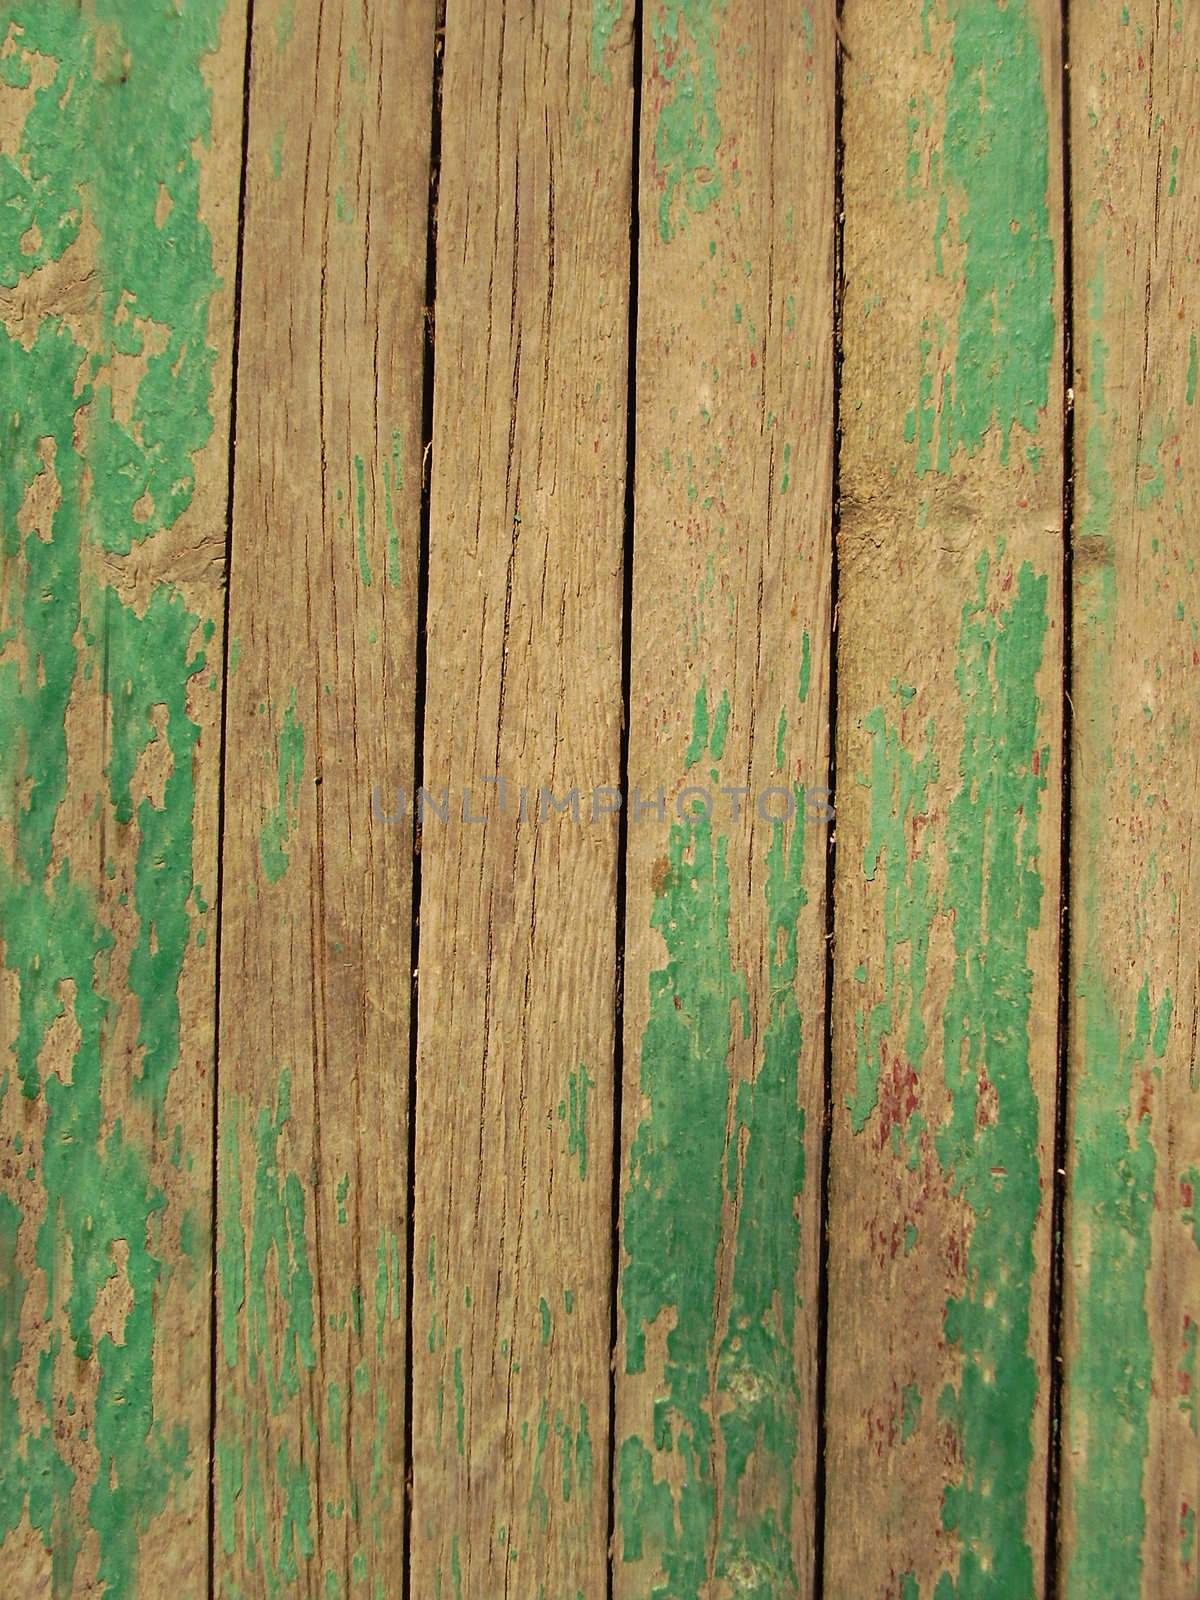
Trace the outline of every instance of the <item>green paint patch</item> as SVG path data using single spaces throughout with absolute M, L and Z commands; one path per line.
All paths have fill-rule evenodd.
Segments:
M 1147 1295 L 1151 1265 L 1156 1158 L 1145 1101 L 1148 1058 L 1161 1059 L 1166 1052 L 1173 1007 L 1169 991 L 1154 1003 L 1147 977 L 1135 991 L 1114 991 L 1102 935 L 1102 864 L 1110 822 L 1106 809 L 1116 766 L 1110 748 L 1090 783 L 1082 836 L 1083 942 L 1077 989 L 1083 1061 L 1074 1096 L 1071 1256 L 1080 1261 L 1066 1429 L 1074 1470 L 1075 1542 L 1064 1586 L 1068 1600 L 1078 1600 L 1094 1591 L 1139 1593 L 1143 1586 L 1142 1549 L 1146 1523 L 1143 1482 L 1149 1445 L 1152 1361 Z M 1093 373 L 1084 393 L 1090 409 L 1085 465 L 1090 500 L 1083 530 L 1088 539 L 1110 542 L 1114 506 L 1108 462 L 1111 439 L 1103 384 L 1106 350 L 1097 331 L 1093 344 Z M 1116 602 L 1115 578 L 1111 562 L 1085 566 L 1079 579 L 1081 624 L 1090 643 L 1096 703 L 1108 703 Z M 1139 451 L 1139 501 L 1157 480 L 1160 436 Z M 1098 325 L 1103 313 L 1103 273 L 1099 268 L 1092 286 L 1092 317 Z
M 587 1103 L 588 1091 L 596 1088 L 596 1083 L 587 1070 L 586 1065 L 581 1064 L 578 1071 L 569 1073 L 567 1098 L 559 1103 L 558 1117 L 567 1123 L 567 1153 L 577 1157 L 579 1178 L 583 1181 L 587 1177 L 588 1157 Z
M 651 26 L 655 75 L 666 85 L 670 95 L 660 111 L 654 141 L 655 165 L 662 191 L 659 204 L 659 227 L 664 243 L 686 227 L 689 214 L 701 214 L 720 197 L 722 181 L 718 155 L 722 132 L 717 110 L 717 43 L 723 0 L 662 0 Z
M 455 1394 L 456 1416 L 456 1444 L 457 1452 L 460 1457 L 464 1455 L 465 1405 L 465 1394 L 461 1347 L 455 1346 L 453 1361 L 453 1378 Z
M 294 0 L 285 0 L 276 13 L 274 21 L 274 27 L 276 46 L 279 51 L 284 50 L 293 36 L 295 23 L 295 5 Z
M 242 1192 L 240 1158 L 241 1107 L 237 1098 L 228 1097 L 219 1120 L 218 1157 L 218 1190 L 221 1221 L 218 1248 L 219 1321 L 224 1359 L 230 1368 L 236 1367 L 239 1356 L 239 1325 L 245 1302 L 245 1238 L 242 1217 Z
M 392 1501 L 393 1485 L 385 1469 L 385 1446 L 389 1431 L 388 1400 L 383 1385 L 373 1385 L 366 1359 L 357 1359 L 347 1381 L 324 1381 L 324 1404 L 310 1406 L 302 1398 L 318 1365 L 315 1290 L 307 1242 L 305 1189 L 286 1161 L 287 1131 L 292 1122 L 291 1074 L 280 1073 L 273 1105 L 254 1111 L 237 1097 L 227 1097 L 222 1108 L 219 1157 L 221 1232 L 218 1254 L 220 1293 L 219 1322 L 226 1377 L 219 1409 L 223 1425 L 217 1440 L 217 1487 L 221 1544 L 226 1556 L 240 1552 L 253 1589 L 280 1595 L 317 1578 L 304 1572 L 314 1555 L 313 1494 L 306 1457 L 268 1449 L 264 1441 L 266 1416 L 302 1415 L 304 1446 L 354 1453 L 348 1498 L 325 1501 L 327 1519 L 347 1518 L 352 1570 L 366 1566 L 358 1540 L 380 1541 L 380 1518 Z M 401 1280 L 397 1237 L 385 1230 L 377 1250 L 379 1270 L 370 1304 L 358 1283 L 351 1285 L 348 1310 L 328 1311 L 323 1320 L 330 1334 L 347 1334 L 346 1351 L 362 1350 L 374 1312 L 376 1351 L 383 1357 L 385 1328 L 401 1315 Z M 253 1187 L 242 1184 L 242 1150 L 252 1155 Z M 369 1480 L 356 1448 L 364 1433 L 369 1444 Z M 242 1208 L 248 1198 L 248 1227 Z
M 204 669 L 204 652 L 189 655 L 189 643 L 198 622 L 168 585 L 155 589 L 143 618 L 121 603 L 113 589 L 103 591 L 103 633 L 107 643 L 106 685 L 112 709 L 111 751 L 107 772 L 117 822 L 125 825 L 134 820 L 133 785 L 138 760 L 152 744 L 165 743 L 171 762 L 160 806 L 143 797 L 135 810 L 139 836 L 134 901 L 139 919 L 139 936 L 130 958 L 129 985 L 139 1004 L 139 1044 L 143 1050 L 142 1073 L 136 1084 L 150 1099 L 159 1117 L 164 1114 L 166 1090 L 180 1056 L 179 983 L 190 934 L 188 903 L 193 891 L 194 752 L 200 730 L 187 713 L 188 681 Z M 153 712 L 165 707 L 167 724 L 161 735 L 155 727 Z
M 1080 983 L 1086 1068 L 1077 1086 L 1073 1136 L 1075 1235 L 1085 1242 L 1086 1269 L 1079 1281 L 1068 1427 L 1078 1452 L 1074 1484 L 1077 1535 L 1067 1579 L 1067 1593 L 1073 1600 L 1108 1584 L 1111 1592 L 1140 1592 L 1145 1512 L 1142 1485 L 1150 1433 L 1152 1352 L 1146 1296 L 1151 1263 L 1156 1157 L 1150 1138 L 1149 1112 L 1133 1113 L 1137 1069 L 1151 1051 L 1161 1058 L 1171 1011 L 1170 994 L 1152 1008 L 1148 980 L 1143 980 L 1131 1019 L 1123 1019 L 1112 1003 L 1101 975 L 1103 953 L 1094 934 Z M 1113 1444 L 1111 1453 L 1082 1447 L 1095 1437 L 1099 1425 Z
M 919 402 L 906 427 L 906 438 L 918 442 L 917 472 L 946 471 L 957 448 L 974 455 L 992 428 L 999 430 L 1001 460 L 1007 464 L 1013 427 L 1035 434 L 1047 403 L 1054 346 L 1054 248 L 1048 213 L 1049 169 L 1048 121 L 1036 32 L 1026 0 L 999 5 L 972 0 L 950 0 L 947 15 L 954 27 L 943 144 L 931 173 L 944 181 L 934 239 L 935 268 L 942 272 L 942 241 L 951 221 L 964 256 L 963 293 L 952 343 L 940 336 L 935 368 L 927 366 L 934 347 L 925 329 Z M 934 394 L 933 370 L 943 373 L 940 393 Z
M 707 680 L 703 679 L 697 692 L 694 704 L 692 735 L 685 757 L 685 770 L 690 770 L 702 759 L 708 747 L 710 730 Z
M 365 465 L 362 456 L 355 454 L 354 459 L 354 467 L 356 487 L 356 525 L 359 574 L 364 586 L 371 586 L 372 574 L 369 560 L 367 540 Z
M 1029 939 L 1042 911 L 1037 836 L 1039 801 L 1047 781 L 1049 750 L 1038 745 L 1040 706 L 1036 686 L 1046 631 L 1046 582 L 1025 562 L 1018 572 L 996 572 L 998 593 L 1012 598 L 996 606 L 988 590 L 1003 551 L 979 561 L 977 594 L 963 608 L 956 675 L 963 715 L 963 743 L 955 769 L 961 784 L 949 806 L 945 832 L 946 885 L 940 908 L 929 882 L 927 790 L 938 775 L 931 723 L 920 760 L 912 757 L 880 709 L 871 714 L 871 818 L 863 869 L 870 880 L 884 869 L 884 999 L 856 1020 L 858 1051 L 855 1094 L 849 1105 L 852 1127 L 861 1132 L 877 1110 L 880 1146 L 887 1136 L 915 1171 L 925 1122 L 916 1106 L 927 1042 L 924 1016 L 930 927 L 939 910 L 953 929 L 954 966 L 942 1016 L 942 1059 L 950 1116 L 935 1133 L 934 1144 L 951 1193 L 963 1198 L 971 1215 L 964 1288 L 946 1307 L 945 1339 L 961 1358 L 960 1377 L 941 1397 L 940 1418 L 953 1432 L 964 1473 L 943 1492 L 943 1526 L 958 1538 L 957 1570 L 940 1576 L 936 1600 L 1033 1593 L 1035 1568 L 1025 1534 L 1037 1383 L 1029 1351 L 1034 1231 L 1041 1202 L 1038 1107 L 1031 1076 Z M 920 1420 L 916 1391 L 902 1395 L 901 1443 Z M 918 1230 L 909 1222 L 904 1231 L 904 1254 L 915 1248 Z M 903 684 L 892 689 L 904 704 Z
M 399 533 L 395 511 L 395 498 L 402 492 L 404 485 L 403 460 L 403 437 L 400 430 L 392 430 L 390 459 L 385 457 L 381 465 L 384 493 L 385 522 L 387 533 L 387 573 L 389 585 L 399 588 L 403 580 L 403 571 L 401 567 Z
M 17 341 L 0 330 L 0 388 L 6 420 L 0 532 L 6 577 L 2 639 L 19 643 L 0 660 L 0 811 L 13 843 L 0 867 L 4 962 L 16 980 L 14 1063 L 24 1097 L 45 1101 L 40 1163 L 24 1173 L 45 1188 L 45 1219 L 35 1228 L 39 1302 L 20 1338 L 28 1284 L 17 1266 L 22 1213 L 8 1197 L 0 1201 L 0 1543 L 26 1520 L 50 1554 L 50 1593 L 74 1593 L 79 1550 L 89 1543 L 100 1589 L 113 1600 L 140 1593 L 139 1550 L 147 1531 L 197 1468 L 186 1430 L 161 1413 L 155 1322 L 169 1272 L 159 1253 L 167 1201 L 151 1171 L 174 1157 L 162 1122 L 165 1097 L 180 1055 L 179 978 L 191 931 L 194 724 L 187 713 L 188 682 L 205 664 L 189 647 L 198 620 L 164 584 L 133 608 L 83 575 L 83 538 L 115 557 L 176 524 L 195 498 L 195 457 L 213 434 L 210 305 L 217 286 L 209 233 L 199 214 L 199 159 L 211 133 L 204 60 L 217 46 L 222 4 L 197 0 L 184 13 L 110 0 L 100 6 L 18 5 L 7 18 L 20 46 L 5 56 L 0 78 L 25 94 L 0 158 L 0 284 L 11 290 L 81 245 L 94 294 L 78 329 L 51 315 Z M 68 748 L 68 706 L 83 683 L 106 695 L 110 763 L 91 815 L 111 830 L 137 830 L 132 892 L 117 897 L 138 919 L 129 972 L 141 1061 L 133 1086 L 151 1108 L 162 1145 L 155 1159 L 113 1113 L 111 1071 L 124 1083 L 129 1064 L 112 1060 L 115 1039 L 132 1036 L 108 990 L 113 931 L 104 923 L 90 877 L 104 869 L 54 849 L 56 820 L 74 785 Z M 84 1386 L 94 1395 L 90 1425 L 80 1426 L 89 1481 L 77 1483 L 60 1424 L 63 1399 Z M 72 1056 L 43 1079 L 39 1058 L 57 1021 L 71 1018 Z M 202 1253 L 201 1229 L 186 1209 L 178 1223 L 183 1255 Z M 13 1393 L 18 1366 L 38 1374 L 19 1411 Z M 123 1309 L 118 1330 L 101 1304 L 111 1285 Z M 153 786 L 138 768 L 152 745 Z M 34 484 L 32 524 L 18 522 Z M 121 161 L 112 160 L 112 129 L 120 128 Z
M 1198 1431 L 1198 1413 L 1200 1409 L 1200 1398 L 1197 1394 L 1198 1362 L 1198 1324 L 1185 1313 L 1183 1333 L 1183 1351 L 1179 1367 L 1180 1383 L 1180 1394 L 1179 1407 L 1186 1418 L 1191 1431 L 1195 1436 Z
M 591 71 L 595 75 L 602 77 L 605 82 L 611 81 L 611 73 L 605 58 L 610 39 L 621 13 L 621 0 L 592 0 L 590 56 Z
M 1038 747 L 1040 704 L 1036 688 L 1046 630 L 1047 581 L 1026 563 L 1000 586 L 1016 595 L 1003 611 L 991 608 L 987 592 L 990 561 L 980 558 L 978 597 L 963 610 L 957 677 L 964 715 L 960 789 L 950 805 L 946 833 L 948 872 L 946 907 L 953 917 L 955 965 L 944 1017 L 943 1060 L 952 1113 L 935 1138 L 952 1193 L 963 1196 L 973 1216 L 963 1293 L 946 1304 L 946 1340 L 962 1354 L 961 1378 L 949 1404 L 963 1461 L 963 1479 L 944 1492 L 943 1523 L 959 1540 L 958 1574 L 939 1583 L 938 1600 L 1034 1593 L 1034 1565 L 1025 1533 L 1038 1376 L 1029 1351 L 1034 1230 L 1041 1202 L 1038 1105 L 1031 1074 L 1029 936 L 1039 923 L 1042 896 L 1037 835 L 1040 796 L 1046 785 L 1049 751 Z
M 916 1384 L 909 1384 L 903 1389 L 901 1397 L 901 1443 L 907 1443 L 915 1431 L 919 1423 L 921 1410 L 921 1396 Z
M 260 834 L 260 849 L 263 868 L 269 882 L 273 884 L 281 879 L 288 865 L 287 845 L 298 824 L 299 791 L 303 773 L 305 746 L 304 731 L 296 715 L 297 695 L 293 688 L 285 714 L 277 745 L 278 759 L 277 801 L 275 807 L 268 815 Z
M 805 903 L 803 827 L 774 822 L 765 882 L 771 967 L 757 1076 L 734 1087 L 728 1063 L 734 1029 L 750 1037 L 751 1015 L 746 978 L 733 967 L 729 940 L 730 890 L 726 842 L 700 813 L 673 824 L 651 924 L 666 943 L 666 965 L 650 975 L 650 1015 L 641 1050 L 640 1089 L 651 1109 L 633 1139 L 625 1201 L 621 1292 L 626 1324 L 626 1371 L 644 1371 L 648 1329 L 665 1319 L 665 1364 L 655 1405 L 653 1446 L 634 1434 L 621 1441 L 618 1458 L 619 1512 L 623 1561 L 652 1560 L 662 1575 L 646 1592 L 656 1596 L 697 1593 L 706 1582 L 714 1538 L 717 1575 L 767 1596 L 796 1592 L 790 1535 L 799 1396 L 795 1379 L 795 1284 L 801 1258 L 796 1202 L 804 1186 L 804 1114 L 799 1102 L 800 1017 L 795 996 L 799 912 Z M 717 1326 L 716 1277 L 726 1199 L 735 1207 L 732 1290 L 726 1323 Z M 698 761 L 708 740 L 707 689 L 701 686 L 691 748 Z M 714 1461 L 724 1459 L 723 1517 L 717 1529 Z M 713 1416 L 719 1415 L 723 1449 L 717 1453 Z
M 280 1173 L 279 1140 L 291 1117 L 291 1072 L 286 1069 L 280 1074 L 274 1110 L 260 1108 L 254 1127 L 256 1158 L 246 1281 L 248 1374 L 251 1382 L 265 1381 L 272 1414 L 280 1413 L 285 1400 L 299 1395 L 300 1372 L 315 1369 L 313 1286 L 306 1236 L 304 1188 L 295 1172 Z
M 731 708 L 728 691 L 724 691 L 714 714 L 709 750 L 713 759 L 717 761 L 722 759 L 727 738 Z
M 1137 455 L 1138 509 L 1145 509 L 1162 499 L 1166 485 L 1165 467 L 1161 459 L 1162 445 L 1168 431 L 1174 432 L 1173 418 L 1168 418 L 1166 422 L 1160 417 L 1152 415 L 1147 417 L 1139 437 Z

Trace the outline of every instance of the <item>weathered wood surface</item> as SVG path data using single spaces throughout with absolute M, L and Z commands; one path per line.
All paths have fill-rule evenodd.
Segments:
M 587 8 L 507 8 L 472 0 L 447 13 L 437 242 L 424 783 L 433 803 L 422 816 L 413 1329 L 413 1595 L 602 1594 L 606 1571 L 613 1066 L 618 831 L 615 816 L 593 815 L 592 790 L 620 777 L 621 612 L 632 116 L 629 20 L 594 29 Z
M 1178 1600 L 1200 1593 L 1197 1348 L 1200 1313 L 1200 1069 L 1196 1054 L 1197 952 L 1192 858 L 1200 792 L 1200 714 L 1197 357 L 1200 316 L 1194 285 L 1200 230 L 1196 168 L 1200 106 L 1200 20 L 1191 8 L 1132 5 L 1117 18 L 1110 8 L 1079 2 L 1071 10 L 1075 345 L 1074 766 L 1071 813 L 1070 1119 L 1067 1163 L 1063 1594 L 1073 1600 L 1101 1593 Z
M 0 1327 L 0 1594 L 434 1600 L 798 1597 L 1190 1599 L 1199 1593 L 1200 1124 L 1193 886 L 1200 670 L 1196 505 L 1198 23 L 1187 7 L 1010 0 L 752 6 L 747 0 L 599 0 L 571 8 L 465 0 L 13 0 L 0 27 Z
M 827 783 L 833 344 L 833 5 L 770 22 L 757 5 L 669 6 L 649 16 L 643 46 L 631 659 L 619 1339 L 617 1355 L 614 1592 L 618 1596 L 811 1594 L 814 1559 L 827 824 L 809 815 L 805 792 Z
M 59 4 L 5 6 L 0 51 L 0 399 L 4 424 L 0 601 L 0 877 L 3 1196 L 0 1200 L 0 1585 L 6 1594 L 204 1595 L 207 1579 L 211 1281 L 209 1264 L 223 572 L 226 535 L 231 338 L 241 134 L 242 20 L 215 0 L 197 0 L 180 13 L 130 0 L 98 8 Z
M 215 1528 L 218 1595 L 387 1593 L 403 1561 L 405 1322 L 411 833 L 388 823 L 387 793 L 412 783 L 421 458 L 423 321 L 434 39 L 432 2 L 367 10 L 348 3 L 257 6 L 251 46 L 233 530 L 223 858 Z
M 845 230 L 839 556 L 840 633 L 829 1322 L 827 1591 L 837 1595 L 1004 1597 L 1042 1593 L 1047 1479 L 1052 1167 L 1057 1046 L 1062 682 L 1061 116 L 1058 7 L 1042 1 L 891 8 L 886 30 L 873 7 L 853 0 L 845 7 Z

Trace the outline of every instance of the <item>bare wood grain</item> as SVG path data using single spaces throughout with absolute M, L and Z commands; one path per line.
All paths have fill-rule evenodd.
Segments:
M 833 393 L 834 6 L 800 9 L 658 3 L 646 7 L 642 115 L 627 941 L 614 1593 L 618 1595 L 801 1596 L 813 1593 L 817 1342 L 827 826 L 819 820 L 828 763 Z
M 621 7 L 517 8 L 467 0 L 447 13 L 437 248 L 436 359 L 431 497 L 424 780 L 435 804 L 422 821 L 413 1374 L 413 1596 L 601 1595 L 605 1580 L 611 1267 L 611 1124 L 615 960 L 616 816 L 592 816 L 593 789 L 619 781 L 620 649 L 632 106 L 629 19 Z M 560 802 L 577 789 L 579 812 L 553 812 L 543 790 Z
M 1047 1458 L 1049 1267 L 1056 1054 L 1062 674 L 1061 100 L 1058 8 L 1043 1 L 890 7 L 885 28 L 875 7 L 853 0 L 845 7 L 845 254 L 833 1123 L 831 1170 L 826 1593 L 900 1597 L 1026 1596 L 1042 1592 Z
M 256 6 L 252 50 L 230 621 L 220 1056 L 220 1191 L 216 1555 L 220 1595 L 391 1593 L 401 1565 L 404 1516 L 405 1267 L 412 834 L 394 824 L 396 786 L 412 785 L 424 289 L 434 45 L 432 2 L 382 8 L 302 0 Z
M 1080 2 L 1071 7 L 1071 104 L 1076 340 L 1072 860 L 1070 1053 L 1061 1592 L 1072 1599 L 1100 1592 L 1181 1600 L 1200 1591 L 1197 1345 L 1200 1326 L 1200 1069 L 1196 1054 L 1197 978 L 1193 852 L 1197 828 L 1200 588 L 1197 513 L 1200 425 L 1196 410 L 1198 306 L 1193 284 L 1200 235 L 1197 208 L 1200 25 L 1190 9 L 1132 5 L 1120 12 Z

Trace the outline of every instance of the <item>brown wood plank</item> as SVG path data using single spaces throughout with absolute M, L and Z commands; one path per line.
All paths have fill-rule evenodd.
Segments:
M 1200 20 L 1190 8 L 1132 4 L 1121 12 L 1082 0 L 1071 7 L 1075 350 L 1075 475 L 1070 1109 L 1065 1289 L 1062 1593 L 1074 1600 L 1100 1593 L 1182 1600 L 1200 1593 L 1197 1343 L 1200 1324 L 1200 1124 L 1193 846 L 1198 824 L 1200 544 L 1197 528 L 1200 438 L 1196 396 L 1200 304 L 1197 297 Z
M 946 9 L 908 2 L 888 9 L 849 0 L 844 13 L 845 278 L 841 480 L 834 1104 L 831 1162 L 826 1593 L 906 1600 L 1027 1596 L 1042 1592 L 1047 1474 L 1049 1273 L 1058 996 L 1062 672 L 1061 95 L 1059 7 L 1044 0 L 969 0 Z
M 463 0 L 447 14 L 437 243 L 436 356 L 431 497 L 424 784 L 445 813 L 423 816 L 415 1204 L 412 1592 L 415 1596 L 602 1595 L 605 1584 L 611 1270 L 611 1131 L 617 818 L 592 815 L 592 788 L 619 781 L 620 651 L 632 115 L 630 22 L 620 7 L 517 7 Z M 578 788 L 579 820 L 539 799 L 543 788 L 560 801 Z
M 22 5 L 5 7 L 0 56 L 0 396 L 4 432 L 0 546 L 0 1110 L 0 1591 L 7 1595 L 202 1595 L 206 1592 L 210 1296 L 209 1247 L 222 591 L 244 32 L 240 8 L 197 0 L 185 7 Z
M 254 9 L 230 614 L 220 1058 L 218 1413 L 216 1539 L 219 1595 L 392 1593 L 401 1566 L 404 1510 L 405 1262 L 412 834 L 387 822 L 397 784 L 411 786 L 420 500 L 423 313 L 434 48 L 432 1 L 364 8 L 347 0 L 301 0 Z
M 736 0 L 728 5 L 656 3 L 646 7 L 641 144 L 635 520 L 625 990 L 625 1060 L 614 1573 L 616 1595 L 799 1596 L 813 1593 L 827 824 L 811 820 L 828 772 L 833 373 L 834 5 L 767 9 Z

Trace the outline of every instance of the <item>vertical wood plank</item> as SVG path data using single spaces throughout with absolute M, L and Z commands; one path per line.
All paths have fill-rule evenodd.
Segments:
M 434 40 L 432 3 L 364 7 L 347 0 L 264 2 L 254 8 L 230 614 L 220 1058 L 218 1397 L 216 1543 L 220 1595 L 391 1593 L 401 1568 L 404 1508 L 405 1257 L 411 833 L 388 823 L 396 786 L 411 784 L 420 500 L 423 316 Z
M 834 5 L 786 8 L 655 1 L 646 8 L 644 43 L 628 865 L 614 1592 L 620 1596 L 793 1596 L 813 1593 L 816 1389 L 827 825 L 819 820 L 828 765 L 833 397 Z
M 845 278 L 842 416 L 834 1084 L 830 1209 L 827 1593 L 925 1597 L 1033 1596 L 1043 1585 L 1048 1416 L 1049 1264 L 1058 997 L 1062 664 L 1061 108 L 1059 7 L 1044 0 L 961 0 L 943 9 L 910 2 L 890 8 L 885 29 L 873 5 L 849 0 L 844 13 Z
M 7 1594 L 203 1595 L 207 1579 L 213 978 L 222 590 L 244 31 L 239 7 L 206 0 L 150 8 L 130 0 L 89 7 L 55 1 L 6 6 L 0 40 L 0 405 L 4 438 L 0 509 L 0 1032 L 4 1057 L 0 1091 L 0 1589 Z
M 594 814 L 592 789 L 618 782 L 632 98 L 628 7 L 526 7 L 457 0 L 447 10 L 437 242 L 436 358 L 431 498 L 424 780 L 434 803 L 423 816 L 415 1194 L 413 1596 L 598 1595 L 605 1590 L 611 1272 L 611 1124 L 615 954 L 616 816 Z M 543 789 L 560 802 L 577 790 L 579 813 L 552 811 Z
M 1191 8 L 1133 4 L 1121 11 L 1080 0 L 1070 14 L 1076 366 L 1071 971 L 1062 1575 L 1060 1592 L 1076 1600 L 1096 1592 L 1179 1600 L 1200 1593 L 1197 1349 L 1200 1314 L 1200 1072 L 1196 1057 L 1197 979 L 1192 852 L 1198 822 L 1200 539 L 1196 534 L 1200 435 L 1196 393 L 1200 309 L 1193 285 L 1200 235 L 1196 165 L 1200 152 L 1200 20 Z

